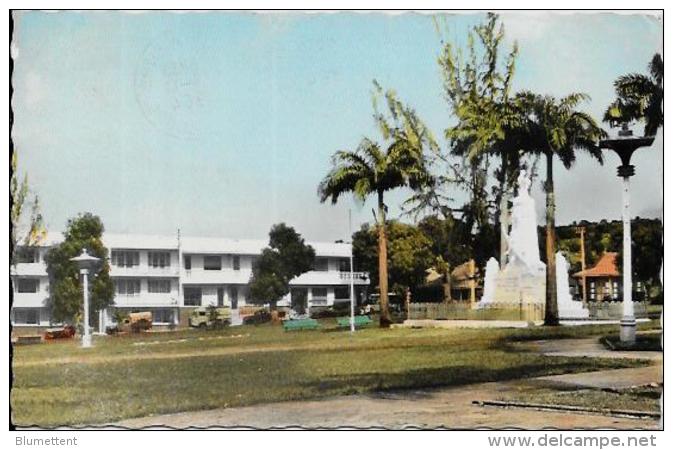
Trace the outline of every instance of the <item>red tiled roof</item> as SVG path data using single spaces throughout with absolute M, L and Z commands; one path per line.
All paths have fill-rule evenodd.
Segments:
M 575 277 L 580 277 L 584 276 L 589 278 L 594 277 L 619 277 L 620 273 L 616 264 L 618 254 L 614 252 L 605 252 L 601 257 L 594 267 L 578 272 L 573 275 Z

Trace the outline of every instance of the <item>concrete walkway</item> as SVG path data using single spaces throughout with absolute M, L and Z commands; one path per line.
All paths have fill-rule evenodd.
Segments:
M 636 368 L 630 368 L 609 370 L 583 373 L 558 375 L 541 377 L 536 379 L 537 380 L 563 384 L 583 388 L 606 389 L 622 389 L 647 385 L 653 383 L 663 383 L 663 366 L 658 364 L 652 366 Z
M 583 338 L 581 339 L 564 339 L 549 341 L 538 341 L 530 343 L 520 344 L 543 354 L 551 356 L 569 356 L 571 357 L 578 356 L 624 359 L 647 359 L 655 361 L 663 361 L 663 352 L 651 351 L 612 351 L 607 349 L 600 342 L 598 338 Z
M 178 428 L 199 427 L 256 428 L 294 427 L 315 428 L 331 428 L 344 427 L 363 428 L 374 427 L 392 429 L 417 428 L 448 428 L 452 429 L 507 428 L 537 429 L 548 428 L 575 429 L 585 428 L 615 429 L 658 429 L 658 421 L 651 419 L 633 419 L 591 414 L 483 407 L 475 405 L 473 401 L 513 399 L 521 390 L 536 386 L 561 383 L 582 387 L 602 388 L 609 387 L 618 388 L 664 382 L 660 352 L 636 352 L 631 357 L 646 357 L 653 360 L 654 365 L 642 368 L 607 370 L 577 374 L 560 375 L 502 382 L 475 384 L 448 388 L 379 393 L 328 398 L 319 400 L 283 402 L 244 407 L 182 413 L 126 420 L 115 425 L 133 428 L 166 426 Z M 616 353 L 603 349 L 595 338 L 572 340 L 546 341 L 532 343 L 540 353 L 552 355 L 619 357 Z

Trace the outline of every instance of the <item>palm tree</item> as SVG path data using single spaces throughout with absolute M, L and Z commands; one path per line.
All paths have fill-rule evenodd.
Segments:
M 387 207 L 384 201 L 384 193 L 395 188 L 406 187 L 417 189 L 431 182 L 431 177 L 428 173 L 424 153 L 426 147 L 438 147 L 431 133 L 418 118 L 413 110 L 403 105 L 391 90 L 384 94 L 391 117 L 380 114 L 377 109 L 377 100 L 382 94 L 382 88 L 374 81 L 374 117 L 380 129 L 383 139 L 382 145 L 364 137 L 355 151 L 337 151 L 332 157 L 332 168 L 319 185 L 318 192 L 321 202 L 325 202 L 329 197 L 334 205 L 342 194 L 352 192 L 359 201 L 363 201 L 371 194 L 376 194 L 378 210 L 376 217 L 378 230 L 379 264 L 380 327 L 388 327 L 391 322 L 388 305 L 387 249 L 386 226 Z
M 663 76 L 664 68 L 662 56 L 657 53 L 653 57 L 648 66 L 649 71 L 647 75 L 636 73 L 620 76 L 614 83 L 617 99 L 609 106 L 605 112 L 603 120 L 612 126 L 637 120 L 645 120 L 645 135 L 650 136 L 655 135 L 659 127 L 663 125 Z
M 519 103 L 528 108 L 527 145 L 526 151 L 546 156 L 546 179 L 545 183 L 546 199 L 546 236 L 545 249 L 547 266 L 546 267 L 545 325 L 555 325 L 559 324 L 556 285 L 555 253 L 556 249 L 553 161 L 556 155 L 567 170 L 576 160 L 575 150 L 583 150 L 602 164 L 602 153 L 597 141 L 607 135 L 591 116 L 576 109 L 579 104 L 590 99 L 588 95 L 581 93 L 574 93 L 559 99 L 549 96 L 540 96 L 525 91 L 518 96 Z

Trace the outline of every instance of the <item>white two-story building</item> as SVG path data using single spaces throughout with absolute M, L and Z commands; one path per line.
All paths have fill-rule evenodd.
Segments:
M 267 241 L 193 237 L 126 235 L 105 233 L 103 241 L 109 252 L 111 275 L 115 290 L 114 307 L 101 312 L 98 318 L 98 330 L 102 331 L 111 324 L 114 308 L 125 312 L 152 311 L 155 326 L 172 326 L 185 325 L 188 316 L 195 307 L 212 305 L 230 306 L 236 318 L 239 308 L 249 303 L 248 285 L 255 260 L 267 245 Z M 277 305 L 305 311 L 349 301 L 350 272 L 349 268 L 350 244 L 338 243 L 310 242 L 316 253 L 314 269 L 292 280 L 290 293 Z M 63 236 L 50 234 L 40 246 L 17 249 L 17 263 L 11 269 L 14 290 L 11 318 L 14 327 L 27 331 L 54 325 L 48 308 L 49 286 L 45 257 L 50 247 L 61 242 Z M 363 291 L 370 283 L 366 273 L 353 273 L 356 290 L 356 298 L 360 299 Z

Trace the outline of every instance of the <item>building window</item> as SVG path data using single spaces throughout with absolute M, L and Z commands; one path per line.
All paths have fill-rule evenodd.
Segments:
M 25 247 L 20 247 L 16 250 L 15 257 L 17 263 L 35 263 L 39 262 L 39 251 L 37 248 Z
M 238 255 L 234 255 L 233 258 L 233 270 L 240 270 L 240 256 Z
M 202 295 L 201 288 L 189 287 L 184 287 L 184 306 L 201 306 Z
M 338 286 L 334 288 L 335 298 L 336 299 L 350 299 L 350 288 L 347 286 Z
M 191 264 L 192 260 L 191 259 L 191 255 L 185 255 L 184 258 L 184 266 L 185 270 L 191 270 L 192 266 Z
M 148 263 L 150 267 L 161 268 L 170 267 L 170 252 L 148 252 Z
M 312 295 L 311 304 L 316 305 L 323 305 L 327 304 L 327 288 L 312 288 Z
M 221 260 L 221 256 L 205 256 L 204 259 L 204 270 L 221 270 L 222 265 Z
M 321 299 L 326 299 L 327 297 L 327 288 L 313 288 L 312 291 L 312 296 L 314 300 Z
M 17 293 L 35 293 L 39 292 L 39 279 L 23 278 L 19 278 L 17 281 Z
M 350 272 L 350 261 L 351 260 L 342 258 L 338 260 L 339 264 L 339 271 L 344 272 Z
M 115 291 L 117 295 L 121 295 L 134 296 L 140 293 L 140 279 L 119 279 L 114 281 L 115 287 Z
M 35 308 L 15 308 L 13 312 L 14 312 L 14 324 L 27 325 L 39 325 L 39 309 Z
M 171 280 L 167 279 L 148 279 L 148 293 L 171 293 Z
M 596 289 L 595 282 L 591 281 L 590 284 L 590 299 L 593 300 L 595 299 L 596 295 Z
M 619 283 L 617 282 L 613 282 L 613 299 L 618 299 L 619 297 Z
M 139 252 L 135 251 L 125 251 L 113 250 L 111 253 L 111 261 L 112 265 L 120 267 L 130 267 L 139 265 Z
M 152 322 L 155 324 L 169 324 L 173 323 L 173 309 L 167 309 L 163 308 L 161 309 L 157 309 L 152 311 Z
M 313 270 L 318 271 L 328 271 L 328 259 L 326 258 L 316 258 L 314 262 L 313 269 Z

